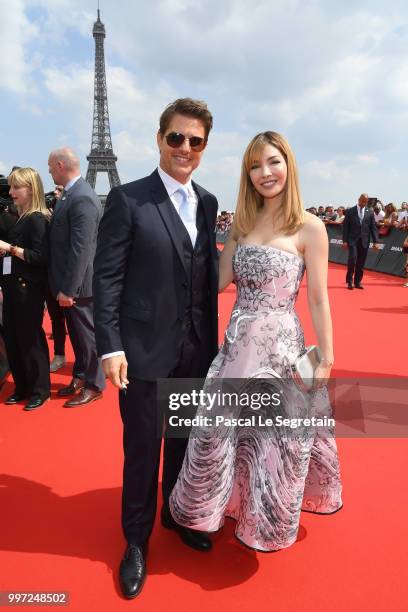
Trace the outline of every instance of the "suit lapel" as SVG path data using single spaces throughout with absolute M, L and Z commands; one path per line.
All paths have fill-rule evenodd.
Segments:
M 154 171 L 151 176 L 152 182 L 152 195 L 160 215 L 173 243 L 173 245 L 180 259 L 187 276 L 187 270 L 184 258 L 182 244 L 180 240 L 178 232 L 174 222 L 173 211 L 174 207 L 163 184 L 157 171 Z
M 72 195 L 83 180 L 81 176 L 67 192 L 63 192 L 62 196 L 56 205 L 51 219 L 51 223 L 61 213 L 64 208 L 66 208 Z
M 200 186 L 193 182 L 192 183 L 195 191 L 197 195 L 199 200 L 199 205 L 201 201 L 201 203 L 205 218 L 205 223 L 209 239 L 211 251 L 215 251 L 214 242 L 212 234 L 214 232 L 214 228 L 211 227 L 212 223 L 211 224 L 210 212 L 209 207 L 205 205 L 206 196 L 207 194 L 202 190 Z
M 62 211 L 65 207 L 67 203 L 68 194 L 63 194 L 59 201 L 57 203 L 54 209 L 51 219 L 51 226 L 58 217 Z

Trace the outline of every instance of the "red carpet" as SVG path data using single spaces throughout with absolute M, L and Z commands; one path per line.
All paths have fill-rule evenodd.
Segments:
M 326 611 L 406 611 L 408 604 L 407 556 L 408 528 L 406 518 L 408 503 L 408 439 L 342 439 L 338 440 L 344 488 L 344 509 L 332 516 L 318 516 L 302 513 L 298 542 L 290 548 L 276 553 L 258 554 L 243 547 L 233 538 L 232 523 L 214 537 L 214 551 L 206 555 L 187 549 L 173 532 L 166 531 L 157 523 L 151 542 L 148 564 L 149 575 L 142 596 L 133 602 L 121 600 L 116 575 L 124 544 L 120 530 L 121 426 L 115 392 L 110 386 L 102 400 L 81 409 L 63 409 L 61 400 L 53 399 L 36 412 L 26 413 L 18 406 L 0 406 L 0 590 L 70 592 L 69 610 L 161 610 L 181 612 L 195 610 Z M 343 376 L 406 376 L 408 290 L 401 287 L 402 279 L 371 273 L 365 274 L 366 291 L 347 291 L 344 284 L 345 268 L 331 264 L 329 284 L 335 331 L 336 374 Z M 313 341 L 304 285 L 300 293 L 298 308 L 309 342 Z M 221 297 L 220 328 L 224 329 L 234 297 L 234 290 L 231 286 Z M 52 377 L 54 391 L 71 379 L 69 366 Z M 13 390 L 8 382 L 0 395 L 2 400 Z

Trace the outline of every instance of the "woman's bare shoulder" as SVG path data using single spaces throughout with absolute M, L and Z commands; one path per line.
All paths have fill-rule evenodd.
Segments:
M 317 216 L 307 211 L 305 211 L 305 218 L 304 225 L 313 226 L 317 226 L 324 227 L 324 224 L 322 220 Z
M 304 222 L 301 229 L 301 233 L 304 237 L 308 236 L 313 238 L 326 232 L 325 225 L 322 220 L 318 217 L 306 211 L 305 216 Z

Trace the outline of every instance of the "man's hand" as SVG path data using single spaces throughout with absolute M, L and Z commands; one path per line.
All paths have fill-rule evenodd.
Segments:
M 65 295 L 63 292 L 59 292 L 56 299 L 61 307 L 72 307 L 75 302 L 73 298 Z
M 119 355 L 115 356 L 109 357 L 102 360 L 102 366 L 105 376 L 107 376 L 114 386 L 121 390 L 126 386 L 129 382 L 127 378 L 127 370 L 128 364 L 125 355 Z
M 343 242 L 342 244 L 342 248 L 346 250 L 347 248 L 348 250 L 348 244 L 347 242 Z

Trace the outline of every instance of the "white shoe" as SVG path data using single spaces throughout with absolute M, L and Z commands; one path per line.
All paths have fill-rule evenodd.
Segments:
M 50 364 L 50 372 L 54 372 L 63 367 L 66 363 L 65 356 L 57 355 L 55 355 Z

